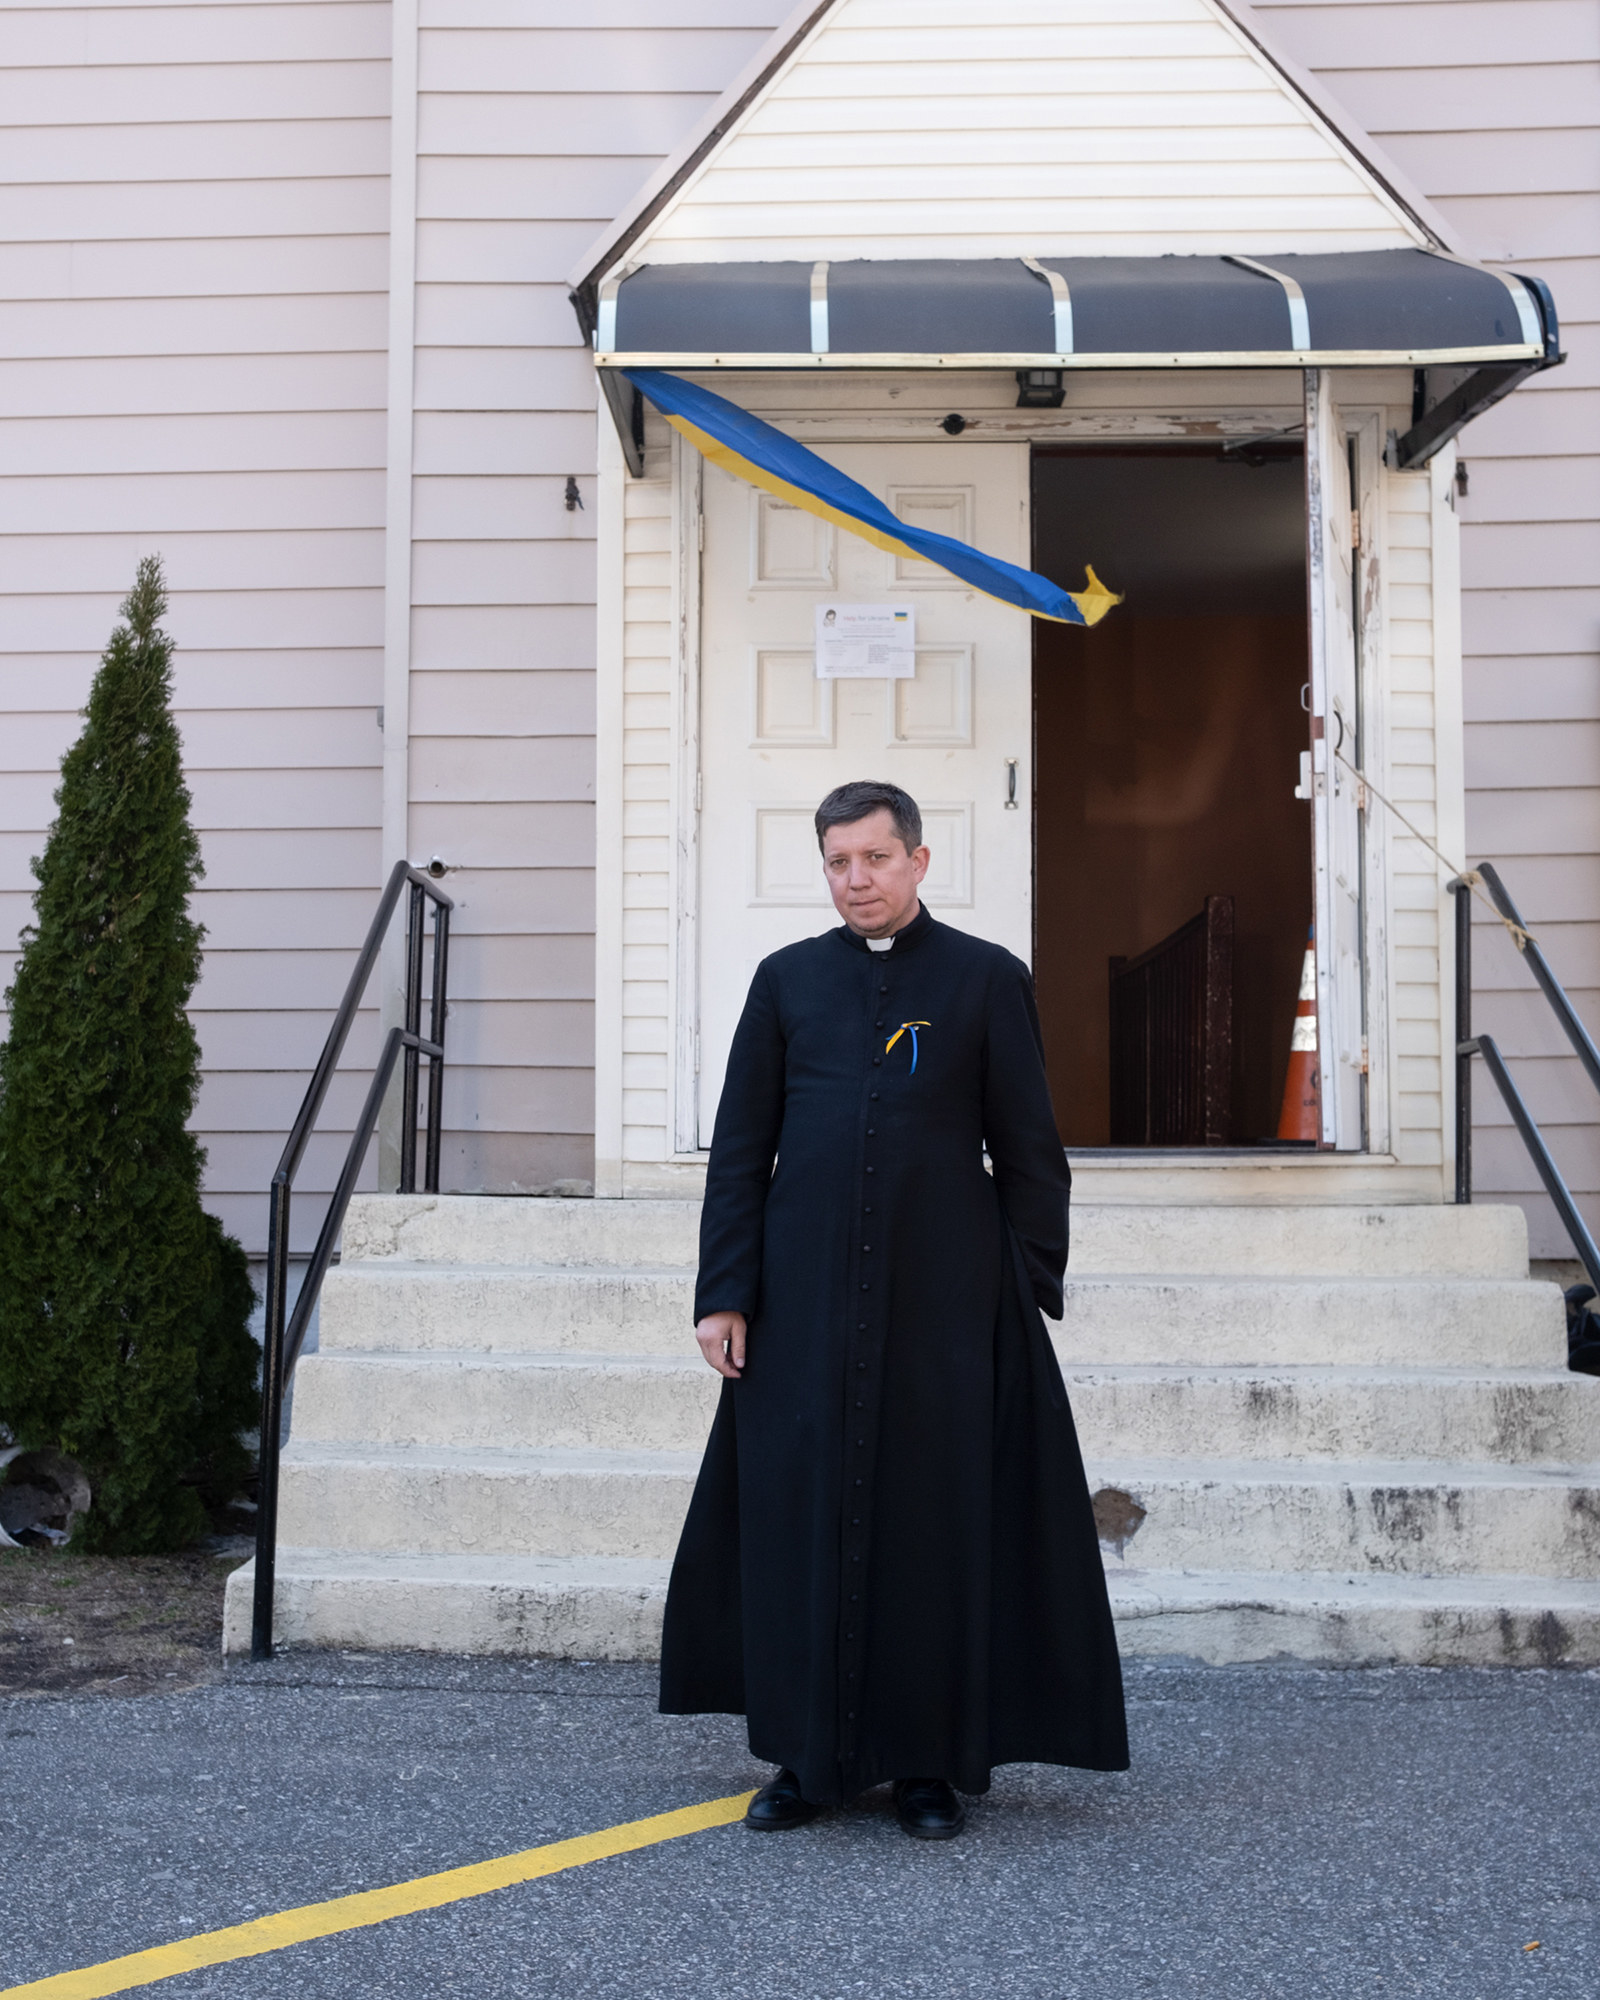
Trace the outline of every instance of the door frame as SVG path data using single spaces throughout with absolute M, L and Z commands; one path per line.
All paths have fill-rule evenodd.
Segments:
M 1392 926 L 1388 813 L 1372 792 L 1389 795 L 1392 710 L 1387 638 L 1388 513 L 1385 486 L 1383 410 L 1340 399 L 1338 376 L 1323 370 L 1319 393 L 1333 401 L 1347 457 L 1354 457 L 1350 496 L 1360 533 L 1353 550 L 1351 589 L 1355 677 L 1360 723 L 1359 767 L 1364 776 L 1355 782 L 1361 884 L 1359 993 L 1364 1083 L 1358 1131 L 1343 1130 L 1337 1112 L 1328 1120 L 1327 1080 L 1333 1052 L 1329 1029 L 1338 1007 L 1340 967 L 1319 934 L 1317 954 L 1320 1057 L 1323 1077 L 1325 1126 L 1334 1125 L 1322 1151 L 1380 1156 L 1388 1154 L 1398 1122 L 1392 1059 L 1394 992 L 1390 946 Z M 1313 721 L 1313 881 L 1319 885 L 1334 788 L 1333 751 L 1325 737 L 1318 741 Z M 1328 688 L 1327 665 L 1315 655 L 1328 641 L 1327 612 L 1335 597 L 1308 546 L 1308 583 L 1314 602 L 1309 628 L 1308 686 Z M 1305 449 L 1311 453 L 1315 444 L 1308 424 Z M 1316 526 L 1308 506 L 1308 537 Z
M 1307 370 L 1306 375 L 1307 508 L 1312 798 L 1314 908 L 1318 916 L 1316 959 L 1324 1152 L 1386 1154 L 1396 1125 L 1390 1052 L 1393 995 L 1389 951 L 1391 885 L 1388 868 L 1387 813 L 1372 791 L 1387 795 L 1391 713 L 1386 638 L 1387 514 L 1384 486 L 1382 410 L 1343 401 L 1339 376 L 1330 370 Z M 1352 998 L 1340 983 L 1345 974 L 1326 932 L 1324 900 L 1332 898 L 1333 800 L 1345 779 L 1353 786 L 1357 823 L 1355 843 L 1360 880 L 1358 993 L 1354 997 L 1361 1030 L 1361 1085 L 1357 1110 L 1341 1112 L 1341 1093 L 1328 1089 L 1339 1057 L 1334 1040 L 1341 1004 Z M 1357 528 L 1350 538 L 1349 634 L 1331 632 L 1330 617 L 1339 608 L 1339 595 L 1326 571 L 1327 551 L 1344 547 L 1323 529 L 1330 475 L 1317 459 L 1318 430 L 1311 413 L 1331 403 L 1337 418 L 1340 454 L 1353 477 L 1340 476 L 1336 490 L 1347 491 Z M 1350 644 L 1360 732 L 1358 780 L 1334 768 L 1335 744 L 1320 725 L 1332 709 L 1329 651 L 1342 637 Z
M 660 940 L 666 948 L 668 1031 L 662 1053 L 668 1151 L 659 1172 L 643 1160 L 630 1172 L 624 1160 L 629 1033 L 620 993 L 631 936 L 626 909 L 628 863 L 621 827 L 626 721 L 623 698 L 624 491 L 629 481 L 601 410 L 602 493 L 600 505 L 600 831 L 597 927 L 597 1193 L 693 1191 L 707 1154 L 695 1142 L 699 895 L 699 671 L 703 466 L 698 454 L 661 425 L 649 477 L 670 482 L 671 791 L 668 822 L 660 827 L 669 852 L 671 936 Z M 1357 440 L 1363 528 L 1361 584 L 1363 700 L 1368 718 L 1366 768 L 1374 784 L 1387 791 L 1389 676 L 1385 639 L 1386 515 L 1382 437 L 1394 413 L 1388 385 L 1366 373 L 1340 411 Z M 1282 432 L 1288 398 L 1281 393 L 1298 374 L 1278 384 L 1251 383 L 1246 394 L 1192 399 L 1181 412 L 1157 395 L 1141 409 L 987 412 L 979 436 L 1045 441 L 1117 437 L 1167 439 Z M 1399 1166 L 1390 1148 L 1398 1129 L 1397 1068 L 1391 1055 L 1395 1025 L 1387 840 L 1381 812 L 1365 814 L 1369 887 L 1366 928 L 1369 1011 L 1369 1127 L 1366 1153 L 1341 1156 L 1345 1165 Z M 902 441 L 926 434 L 926 420 L 892 407 L 843 409 L 816 378 L 799 378 L 778 419 L 790 433 L 816 444 Z M 1450 707 L 1460 706 L 1443 684 L 1459 671 L 1445 629 L 1458 612 L 1441 603 L 1435 616 L 1435 692 Z M 1446 795 L 1455 760 L 1441 741 L 1437 761 L 1444 817 L 1459 818 Z M 1180 1163 L 1164 1155 L 1159 1163 L 1163 1181 Z M 1397 1198 L 1434 1199 L 1418 1185 Z M 1448 596 L 1450 578 L 1438 575 L 1438 596 Z M 1441 995 L 1449 972 L 1441 962 Z
M 1373 787 L 1390 797 L 1390 756 L 1393 722 L 1388 640 L 1387 584 L 1389 564 L 1384 410 L 1357 402 L 1340 406 L 1346 433 L 1355 450 L 1355 499 L 1362 527 L 1357 566 L 1358 673 L 1363 707 L 1362 767 Z M 1363 975 L 1367 1053 L 1366 1154 L 1388 1155 L 1398 1126 L 1395 1067 L 1393 1061 L 1395 992 L 1390 941 L 1393 929 L 1388 812 L 1370 797 L 1364 802 L 1362 833 L 1365 874 Z M 1435 634 L 1435 676 L 1439 667 Z

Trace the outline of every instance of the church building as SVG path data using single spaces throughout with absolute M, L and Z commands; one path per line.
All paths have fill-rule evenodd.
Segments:
M 1581 1012 L 1600 999 L 1599 234 L 1600 30 L 1585 0 L 810 0 L 785 16 L 779 0 L 143 0 L 19 15 L 0 78 L 9 106 L 5 648 L 0 660 L 0 953 L 15 946 L 59 760 L 137 557 L 165 558 L 187 764 L 206 861 L 202 1132 L 213 1206 L 259 1257 L 266 1187 L 388 869 L 434 863 L 453 904 L 441 1197 L 394 1200 L 397 1127 L 387 1117 L 327 1288 L 285 1462 L 279 1600 L 285 1635 L 345 1642 L 646 1651 L 706 1400 L 681 1302 L 728 1044 L 756 962 L 831 923 L 810 814 L 846 778 L 890 778 L 922 804 L 931 911 L 1030 963 L 1081 1229 L 1058 1347 L 1081 1418 L 1120 1609 L 1158 1649 L 1367 1658 L 1600 1657 L 1600 1598 L 1558 1517 L 1600 1451 L 1582 1379 L 1559 1377 L 1572 1247 L 1482 1066 L 1470 1120 L 1458 1122 L 1456 871 L 1493 861 Z M 1600 1107 L 1487 896 L 1474 902 L 1473 1027 L 1498 1036 L 1591 1228 L 1600 1220 Z M 926 555 L 859 534 L 807 481 L 820 461 L 901 523 L 1095 601 L 1092 623 L 1031 616 Z M 307 1251 L 399 994 L 396 946 L 365 1005 L 300 1180 L 294 1250 Z M 759 479 L 726 440 L 742 423 L 792 467 Z M 1406 1557 L 1382 1496 L 1406 1487 L 1426 1559 Z M 1249 1371 L 1294 1377 L 1274 1432 Z M 1516 1369 L 1517 1437 L 1492 1427 Z M 1536 1460 L 1521 1512 L 1494 1495 Z M 1458 1396 L 1426 1372 L 1479 1370 Z M 1457 1202 L 1471 1132 L 1473 1210 Z

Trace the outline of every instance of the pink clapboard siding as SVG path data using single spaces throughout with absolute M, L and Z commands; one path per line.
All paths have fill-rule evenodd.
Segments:
M 439 852 L 456 865 L 451 1084 L 446 1094 L 446 1184 L 463 1189 L 534 1190 L 591 1178 L 593 1165 L 595 485 L 595 384 L 566 292 L 569 268 L 764 42 L 784 10 L 781 0 L 423 0 L 418 65 L 417 255 L 409 835 L 414 854 Z M 583 509 L 564 505 L 568 476 L 576 478 Z
M 253 1250 L 262 1244 L 263 1190 L 378 886 L 390 8 L 367 0 L 326 0 L 320 4 L 4 8 L 0 28 L 0 712 L 0 972 L 9 976 L 60 757 L 138 557 L 159 551 L 171 584 L 177 702 L 207 873 L 197 912 L 210 936 L 195 1015 L 206 1070 L 197 1123 L 208 1150 L 210 1202 Z M 360 1079 L 342 1080 L 305 1180 L 328 1187 Z M 374 1023 L 362 1022 L 353 1053 L 370 1060 Z
M 381 883 L 381 738 L 392 10 L 367 0 L 0 9 L 0 714 L 0 983 L 9 978 L 61 753 L 138 556 L 162 552 L 172 586 L 178 704 L 208 873 L 198 912 L 210 935 L 196 1012 L 206 1071 L 197 1124 L 208 1149 L 210 1202 L 254 1251 L 263 1246 L 264 1189 Z M 530 1186 L 589 1173 L 592 1039 L 593 395 L 561 275 L 762 42 L 777 10 L 719 0 L 443 5 L 422 14 L 411 849 L 461 862 L 446 1173 L 450 1186 Z M 311 1196 L 330 1187 L 377 1042 L 376 1013 L 362 1019 L 300 1180 Z M 586 486 L 590 509 L 569 517 L 560 499 L 569 472 Z M 296 1214 L 300 1246 L 317 1219 L 314 1199 Z

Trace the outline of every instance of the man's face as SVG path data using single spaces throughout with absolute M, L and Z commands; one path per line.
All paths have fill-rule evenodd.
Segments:
M 852 930 L 869 937 L 889 935 L 904 927 L 916 915 L 919 887 L 928 866 L 929 851 L 925 845 L 908 851 L 887 808 L 859 820 L 827 829 L 823 841 L 823 865 L 835 908 Z

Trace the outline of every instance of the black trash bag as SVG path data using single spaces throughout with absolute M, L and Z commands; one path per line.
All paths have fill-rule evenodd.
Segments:
M 1577 1284 L 1565 1290 L 1568 1337 L 1568 1370 L 1600 1376 L 1600 1316 L 1593 1307 L 1598 1294 L 1591 1284 Z

